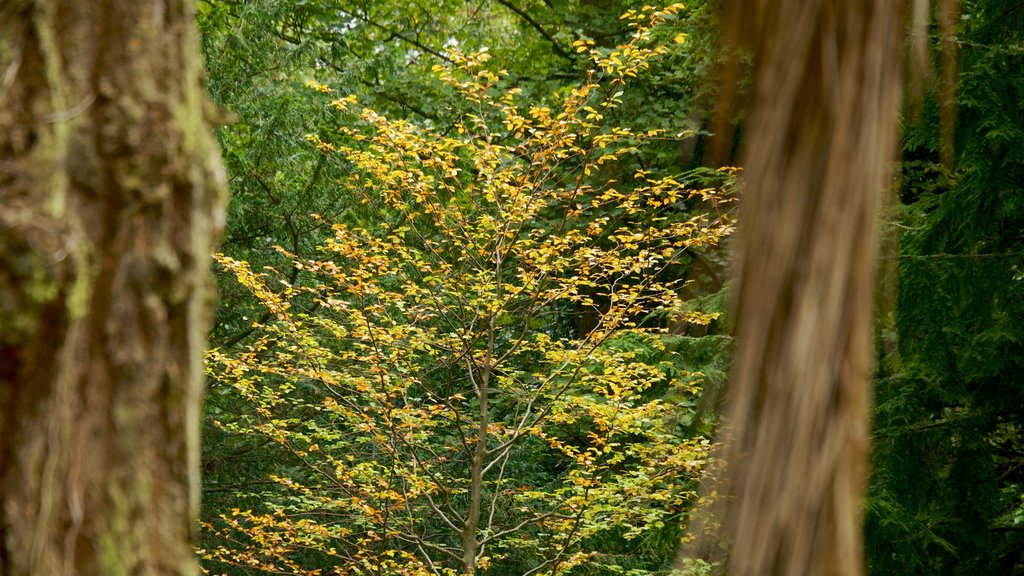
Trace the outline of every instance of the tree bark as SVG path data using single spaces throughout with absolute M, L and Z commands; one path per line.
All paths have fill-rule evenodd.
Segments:
M 861 523 L 868 442 L 867 418 L 872 361 L 871 326 L 876 263 L 878 206 L 887 186 L 896 147 L 901 65 L 901 2 L 890 0 L 833 1 L 829 0 L 733 1 L 725 16 L 732 39 L 749 39 L 754 58 L 754 95 L 744 152 L 744 189 L 738 241 L 736 347 L 727 416 L 731 430 L 724 456 L 727 468 L 724 527 L 732 548 L 727 565 L 730 575 L 860 575 L 863 570 Z
M 198 438 L 203 352 L 213 296 L 208 257 L 223 222 L 224 182 L 216 146 L 206 119 L 212 109 L 205 96 L 192 0 L 3 0 L 0 4 L 0 540 L 0 576 L 61 575 L 196 574 L 199 569 L 192 549 L 198 505 Z

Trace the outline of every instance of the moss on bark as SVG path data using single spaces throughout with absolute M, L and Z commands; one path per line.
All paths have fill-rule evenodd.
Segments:
M 214 140 L 205 117 L 205 94 L 191 1 L 25 0 L 5 3 L 0 13 L 0 220 L 0 574 L 194 574 L 193 522 L 198 506 L 198 428 L 203 352 L 211 299 L 208 257 L 223 221 L 224 181 Z

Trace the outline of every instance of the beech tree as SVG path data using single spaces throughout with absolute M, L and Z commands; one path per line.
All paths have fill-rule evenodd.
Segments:
M 0 12 L 0 407 L 0 575 L 193 574 L 198 570 L 192 549 L 198 501 L 198 439 L 203 353 L 212 294 L 208 256 L 221 226 L 224 189 L 216 145 L 207 126 L 212 108 L 207 105 L 191 0 L 116 2 L 93 0 L 5 0 Z
M 638 168 L 621 181 L 603 178 L 603 166 L 631 160 L 664 130 L 633 131 L 612 121 L 630 81 L 668 51 L 656 28 L 682 10 L 677 5 L 628 11 L 621 18 L 635 31 L 628 42 L 605 51 L 581 40 L 573 48 L 594 63 L 586 82 L 564 92 L 551 107 L 522 102 L 522 90 L 504 85 L 503 73 L 488 68 L 488 52 L 449 55 L 454 65 L 434 70 L 469 109 L 450 133 L 383 116 L 346 95 L 327 104 L 341 118 L 339 129 L 307 137 L 322 153 L 352 163 L 343 184 L 375 217 L 335 225 L 312 258 L 280 250 L 302 274 L 217 257 L 270 314 L 255 321 L 252 342 L 209 353 L 214 393 L 244 400 L 244 413 L 218 415 L 216 425 L 232 437 L 266 438 L 280 455 L 257 500 L 203 523 L 209 537 L 201 551 L 211 572 L 232 567 L 258 573 L 398 575 L 513 574 L 555 575 L 594 571 L 652 574 L 665 560 L 637 549 L 620 558 L 609 542 L 636 541 L 674 525 L 688 507 L 710 440 L 686 433 L 678 415 L 693 404 L 701 375 L 685 371 L 670 346 L 668 315 L 706 324 L 712 315 L 679 312 L 682 281 L 671 273 L 685 255 L 715 246 L 731 231 L 727 199 L 718 189 L 691 187 L 678 178 Z M 335 89 L 311 80 L 307 86 L 326 95 Z M 585 327 L 573 322 L 567 311 L 592 319 Z

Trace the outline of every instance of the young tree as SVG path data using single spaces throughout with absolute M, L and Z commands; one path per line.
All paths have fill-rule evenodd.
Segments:
M 192 547 L 198 500 L 198 432 L 204 343 L 211 300 L 209 254 L 222 222 L 223 184 L 216 147 L 210 131 L 191 1 L 109 2 L 86 0 L 5 1 L 0 9 L 0 275 L 0 535 L 0 575 L 193 574 L 198 570 Z
M 671 271 L 686 253 L 717 244 L 731 228 L 725 213 L 690 212 L 687 205 L 698 200 L 715 209 L 723 199 L 717 189 L 689 189 L 676 179 L 636 169 L 627 183 L 601 178 L 604 165 L 629 162 L 647 140 L 664 136 L 657 130 L 640 133 L 605 122 L 630 78 L 642 72 L 666 47 L 650 42 L 652 25 L 675 15 L 680 6 L 626 12 L 634 33 L 629 43 L 603 51 L 582 40 L 575 48 L 596 64 L 587 82 L 563 94 L 557 107 L 521 106 L 516 88 L 502 89 L 500 75 L 486 68 L 487 53 L 451 57 L 456 67 L 436 70 L 469 108 L 451 135 L 384 117 L 343 97 L 330 104 L 347 117 L 338 137 L 308 137 L 322 151 L 351 161 L 351 174 L 343 183 L 361 198 L 374 217 L 358 225 L 339 224 L 316 258 L 288 257 L 306 274 L 304 282 L 289 282 L 290 274 L 258 273 L 241 261 L 219 259 L 271 311 L 273 322 L 260 326 L 258 339 L 238 353 L 211 353 L 212 376 L 252 403 L 253 414 L 221 421 L 226 430 L 265 437 L 283 448 L 276 494 L 260 511 L 237 510 L 209 526 L 224 542 L 204 551 L 209 561 L 271 572 L 282 568 L 307 575 L 331 568 L 342 573 L 386 574 L 565 573 L 582 564 L 620 566 L 593 542 L 609 532 L 630 539 L 661 528 L 684 510 L 709 442 L 680 434 L 673 414 L 679 403 L 664 398 L 686 399 L 695 392 L 694 378 L 674 367 L 659 324 L 648 318 L 677 306 L 679 283 Z M 579 326 L 566 318 L 584 312 L 594 321 Z M 311 81 L 311 88 L 328 94 L 331 88 Z

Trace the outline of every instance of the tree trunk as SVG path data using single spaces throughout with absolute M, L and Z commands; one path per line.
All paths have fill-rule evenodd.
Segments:
M 201 81 L 202 65 L 195 35 L 192 0 L 3 0 L 0 6 L 0 484 L 0 576 L 55 575 L 195 574 L 198 567 L 192 550 L 198 501 L 198 438 L 203 352 L 213 296 L 208 257 L 223 220 L 223 174 L 204 112 L 210 110 Z
M 901 63 L 901 2 L 890 0 L 833 1 L 825 0 L 753 1 L 734 1 L 727 16 L 732 38 L 752 39 L 755 71 L 754 95 L 744 155 L 745 185 L 738 248 L 737 347 L 732 374 L 728 420 L 733 429 L 724 455 L 728 471 L 725 528 L 732 545 L 728 568 L 730 575 L 859 575 L 863 570 L 861 523 L 868 442 L 867 418 L 872 367 L 871 321 L 876 262 L 878 205 L 887 186 L 896 145 Z

